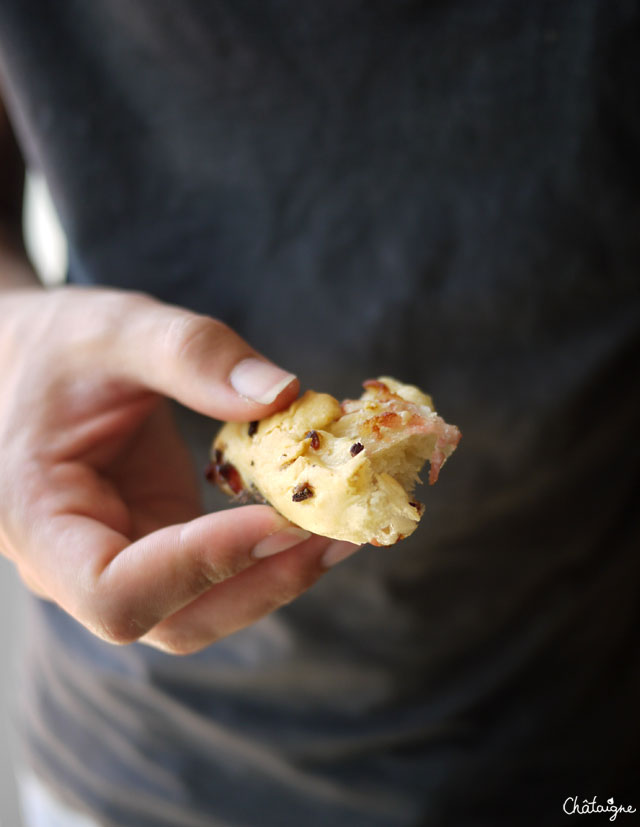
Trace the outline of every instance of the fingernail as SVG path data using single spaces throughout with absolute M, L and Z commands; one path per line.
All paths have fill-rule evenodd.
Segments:
M 259 559 L 271 556 L 294 546 L 310 538 L 311 533 L 303 529 L 292 527 L 274 533 L 265 537 L 257 543 L 252 552 L 252 556 Z
M 352 543 L 345 541 L 334 541 L 326 549 L 321 559 L 321 565 L 328 569 L 350 556 L 361 548 L 361 545 Z
M 238 363 L 233 369 L 230 375 L 230 382 L 235 391 L 244 397 L 261 404 L 271 404 L 283 390 L 296 378 L 294 374 L 289 373 L 274 365 L 256 358 L 247 358 Z

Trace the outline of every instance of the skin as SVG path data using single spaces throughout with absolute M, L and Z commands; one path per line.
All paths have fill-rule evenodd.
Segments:
M 251 552 L 262 539 L 291 527 L 269 506 L 253 505 L 202 516 L 196 473 L 172 420 L 167 397 L 218 420 L 256 420 L 287 406 L 298 395 L 298 381 L 292 381 L 271 404 L 263 405 L 237 394 L 228 380 L 234 365 L 250 356 L 265 359 L 222 322 L 158 302 L 143 294 L 88 288 L 42 289 L 26 258 L 20 231 L 24 167 L 5 112 L 0 104 L 0 435 L 0 551 L 13 561 L 26 585 L 41 597 L 55 602 L 94 634 L 111 643 L 124 644 L 137 640 L 174 654 L 192 653 L 250 624 L 304 592 L 326 571 L 328 539 L 314 536 L 280 553 L 256 560 Z M 342 558 L 357 547 L 336 549 L 328 557 Z

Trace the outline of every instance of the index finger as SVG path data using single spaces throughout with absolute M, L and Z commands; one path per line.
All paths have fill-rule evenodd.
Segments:
M 173 399 L 198 412 L 217 419 L 244 420 L 259 419 L 290 403 L 298 393 L 299 387 L 295 375 L 274 364 L 259 353 L 222 321 L 163 303 L 146 296 L 128 296 L 126 300 L 117 296 L 113 310 L 118 316 L 115 337 L 109 325 L 106 347 L 108 362 L 116 373 Z

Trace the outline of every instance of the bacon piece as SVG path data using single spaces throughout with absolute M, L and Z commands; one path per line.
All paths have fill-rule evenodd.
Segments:
M 304 438 L 308 438 L 311 442 L 311 446 L 314 450 L 318 450 L 320 447 L 320 438 L 316 430 L 311 430 L 306 433 Z
M 214 457 L 204 470 L 204 476 L 207 481 L 214 485 L 218 484 L 218 469 L 222 461 L 222 451 L 219 449 L 215 449 Z
M 447 425 L 441 417 L 437 417 L 437 422 L 440 432 L 438 436 L 434 450 L 430 458 L 429 484 L 432 485 L 437 481 L 441 468 L 447 458 L 457 446 L 462 436 L 457 426 Z
M 204 473 L 206 479 L 213 484 L 225 484 L 233 493 L 238 495 L 244 492 L 245 488 L 240 474 L 234 465 L 228 462 L 223 462 L 223 454 L 221 450 L 216 449 L 213 460 L 207 466 Z
M 345 400 L 342 404 L 343 415 L 371 412 L 369 416 L 358 426 L 372 457 L 378 449 L 408 436 L 433 434 L 435 438 L 435 445 L 429 460 L 430 464 L 429 481 L 431 485 L 437 481 L 441 467 L 456 447 L 461 437 L 460 431 L 454 426 L 448 424 L 432 410 L 423 408 L 392 391 L 386 383 L 378 379 L 369 379 L 362 384 L 370 393 L 370 397 L 357 400 Z
M 217 470 L 219 475 L 227 484 L 234 494 L 239 494 L 244 491 L 244 487 L 241 476 L 236 468 L 230 463 L 223 463 Z
M 311 485 L 307 483 L 302 483 L 297 485 L 293 492 L 292 499 L 295 502 L 301 502 L 314 496 L 314 491 Z

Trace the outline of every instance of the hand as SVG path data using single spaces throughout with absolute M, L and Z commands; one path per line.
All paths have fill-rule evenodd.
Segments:
M 98 289 L 66 288 L 53 291 L 30 289 L 7 291 L 0 301 L 0 550 L 15 562 L 25 583 L 40 596 L 54 601 L 100 638 L 118 644 L 139 640 L 173 653 L 190 653 L 249 624 L 299 595 L 325 571 L 327 566 L 357 549 L 350 544 L 337 544 L 295 528 L 268 506 L 256 505 L 201 516 L 198 486 L 187 452 L 173 424 L 166 397 L 172 397 L 202 414 L 221 419 L 254 420 L 287 406 L 298 393 L 297 380 L 263 358 L 224 324 L 138 295 Z

